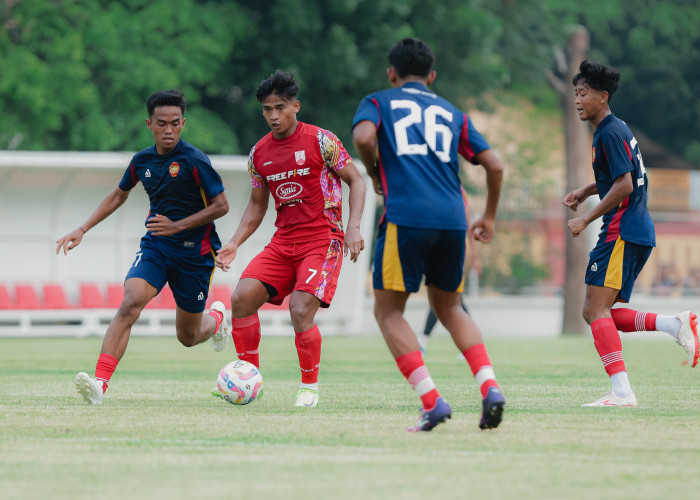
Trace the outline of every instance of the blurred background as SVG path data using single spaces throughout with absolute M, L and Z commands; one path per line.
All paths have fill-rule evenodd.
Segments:
M 386 86 L 386 52 L 401 37 L 416 36 L 429 43 L 437 55 L 435 91 L 464 109 L 507 166 L 496 240 L 489 246 L 479 245 L 482 274 L 470 273 L 468 288 L 473 297 L 535 298 L 562 313 L 554 321 L 557 332 L 582 333 L 580 313 L 586 258 L 597 234 L 593 226 L 573 249 L 561 200 L 571 188 L 592 180 L 590 161 L 591 129 L 584 123 L 566 125 L 574 106 L 570 74 L 582 57 L 612 65 L 621 71 L 621 85 L 611 102 L 613 112 L 628 123 L 639 142 L 650 183 L 650 209 L 656 226 L 658 246 L 636 284 L 635 295 L 642 298 L 693 299 L 700 296 L 700 0 L 612 0 L 585 2 L 558 0 L 286 0 L 254 1 L 138 0 L 0 0 L 0 250 L 0 308 L 19 310 L 17 284 L 28 284 L 37 292 L 37 307 L 46 306 L 45 284 L 57 282 L 65 289 L 67 308 L 80 302 L 81 284 L 94 281 L 106 297 L 106 285 L 122 279 L 136 249 L 147 207 L 145 196 L 94 230 L 70 265 L 60 262 L 54 254 L 55 239 L 76 227 L 119 180 L 132 153 L 152 145 L 152 135 L 145 125 L 145 98 L 155 89 L 180 88 L 189 98 L 183 138 L 209 154 L 231 190 L 232 213 L 218 224 L 222 239 L 229 239 L 249 194 L 244 155 L 268 129 L 254 95 L 259 82 L 278 68 L 294 72 L 301 85 L 299 119 L 334 131 L 353 155 L 350 125 L 361 97 Z M 485 188 L 482 168 L 466 164 L 463 181 L 474 217 L 482 212 Z M 345 302 L 372 301 L 367 278 L 371 258 L 367 251 L 358 268 L 352 268 L 353 291 Z M 369 192 L 365 239 L 374 240 L 374 220 L 382 213 L 381 201 Z M 250 245 L 251 253 L 270 236 L 271 229 Z M 0 318 L 14 332 L 22 323 Z M 231 287 L 238 277 L 217 275 Z

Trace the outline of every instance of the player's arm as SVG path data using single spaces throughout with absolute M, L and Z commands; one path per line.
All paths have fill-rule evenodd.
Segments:
M 474 156 L 474 160 L 484 168 L 486 173 L 487 195 L 485 210 L 483 216 L 476 220 L 470 230 L 475 240 L 484 243 L 489 243 L 492 239 L 495 233 L 495 223 L 503 176 L 503 167 L 497 155 L 490 149 L 485 149 Z
M 349 250 L 351 261 L 356 262 L 360 252 L 365 248 L 365 243 L 360 230 L 361 217 L 364 209 L 364 205 L 366 197 L 366 185 L 361 174 L 352 161 L 336 172 L 338 176 L 349 186 L 349 216 L 345 233 L 344 250 L 344 255 L 347 256 Z
M 216 259 L 216 265 L 224 271 L 228 271 L 230 264 L 236 256 L 238 247 L 244 243 L 257 229 L 260 225 L 264 217 L 267 210 L 270 191 L 268 187 L 253 187 L 249 201 L 245 209 L 238 227 L 227 244 L 223 245 L 217 253 Z
M 570 208 L 574 211 L 576 211 L 581 203 L 582 203 L 590 196 L 598 193 L 596 182 L 592 182 L 567 194 L 564 199 L 563 202 L 564 205 Z
M 98 224 L 114 212 L 125 202 L 129 195 L 130 191 L 123 191 L 120 187 L 116 187 L 104 198 L 91 214 L 86 221 L 77 228 L 64 236 L 57 241 L 56 253 L 57 255 L 62 247 L 65 254 L 80 244 L 85 233 Z
M 368 120 L 363 120 L 356 124 L 353 129 L 353 143 L 366 169 L 367 173 L 372 180 L 375 193 L 382 194 L 381 184 L 379 182 L 378 172 L 376 166 L 377 158 L 376 154 L 377 146 L 376 125 L 372 122 Z
M 467 234 L 467 242 L 470 254 L 469 263 L 470 267 L 475 269 L 480 276 L 482 269 L 481 262 L 479 257 L 475 239 L 473 232 L 471 230 L 471 219 L 465 192 L 462 188 L 462 195 L 464 202 L 465 214 L 468 228 L 470 229 Z
M 190 229 L 206 225 L 228 213 L 229 207 L 228 201 L 225 192 L 218 193 L 218 195 L 211 199 L 209 205 L 197 212 L 187 217 L 177 221 L 170 220 L 167 216 L 160 214 L 156 214 L 148 219 L 146 226 L 147 230 L 156 236 L 169 236 Z
M 602 200 L 590 209 L 587 213 L 580 217 L 569 220 L 567 225 L 573 236 L 577 237 L 590 223 L 621 204 L 633 191 L 634 187 L 631 172 L 628 172 L 616 178 L 611 188 Z

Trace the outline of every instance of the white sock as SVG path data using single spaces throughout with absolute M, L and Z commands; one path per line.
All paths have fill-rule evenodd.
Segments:
M 621 397 L 625 397 L 629 395 L 632 391 L 626 371 L 621 371 L 610 376 L 610 380 L 612 385 L 612 389 L 617 395 Z
M 674 316 L 667 316 L 658 314 L 656 318 L 656 327 L 657 331 L 662 331 L 667 333 L 677 339 L 678 332 L 681 326 L 681 320 Z
M 318 383 L 309 384 L 301 383 L 300 382 L 299 388 L 302 389 L 309 389 L 313 390 L 318 391 Z

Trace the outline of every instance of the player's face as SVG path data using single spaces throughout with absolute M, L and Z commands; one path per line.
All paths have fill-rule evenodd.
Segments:
M 263 115 L 272 131 L 274 139 L 283 139 L 290 136 L 296 131 L 297 121 L 296 115 L 300 108 L 300 102 L 297 100 L 287 100 L 275 94 L 271 94 L 262 101 Z
M 593 125 L 597 125 L 603 117 L 607 114 L 608 102 L 607 92 L 594 89 L 584 82 L 579 82 L 574 89 L 575 93 L 575 106 L 581 120 L 591 121 Z
M 152 116 L 146 120 L 146 124 L 153 134 L 158 154 L 166 154 L 173 150 L 180 138 L 181 131 L 185 123 L 185 119 L 179 106 L 161 106 L 155 108 Z

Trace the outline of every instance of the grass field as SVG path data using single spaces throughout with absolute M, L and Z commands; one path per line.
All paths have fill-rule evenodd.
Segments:
M 453 408 L 453 418 L 430 433 L 410 434 L 403 431 L 418 418 L 418 400 L 398 371 L 380 337 L 366 337 L 331 337 L 324 339 L 320 405 L 315 409 L 293 407 L 298 380 L 298 367 L 292 338 L 264 338 L 261 348 L 264 397 L 250 405 L 237 408 L 209 395 L 218 370 L 233 355 L 212 352 L 207 343 L 192 349 L 182 348 L 174 338 L 133 338 L 101 407 L 87 407 L 71 385 L 76 371 L 92 372 L 102 339 L 0 339 L 0 499 L 224 498 L 391 499 L 485 498 L 546 499 L 683 499 L 700 498 L 700 372 L 681 365 L 684 354 L 670 339 L 624 339 L 627 366 L 640 406 L 634 409 L 583 408 L 579 405 L 601 397 L 610 386 L 589 338 L 545 340 L 501 339 L 486 342 L 508 404 L 501 428 L 490 431 L 478 430 L 480 396 L 466 364 L 458 359 L 446 335 L 434 338 L 425 358 L 434 380 Z

